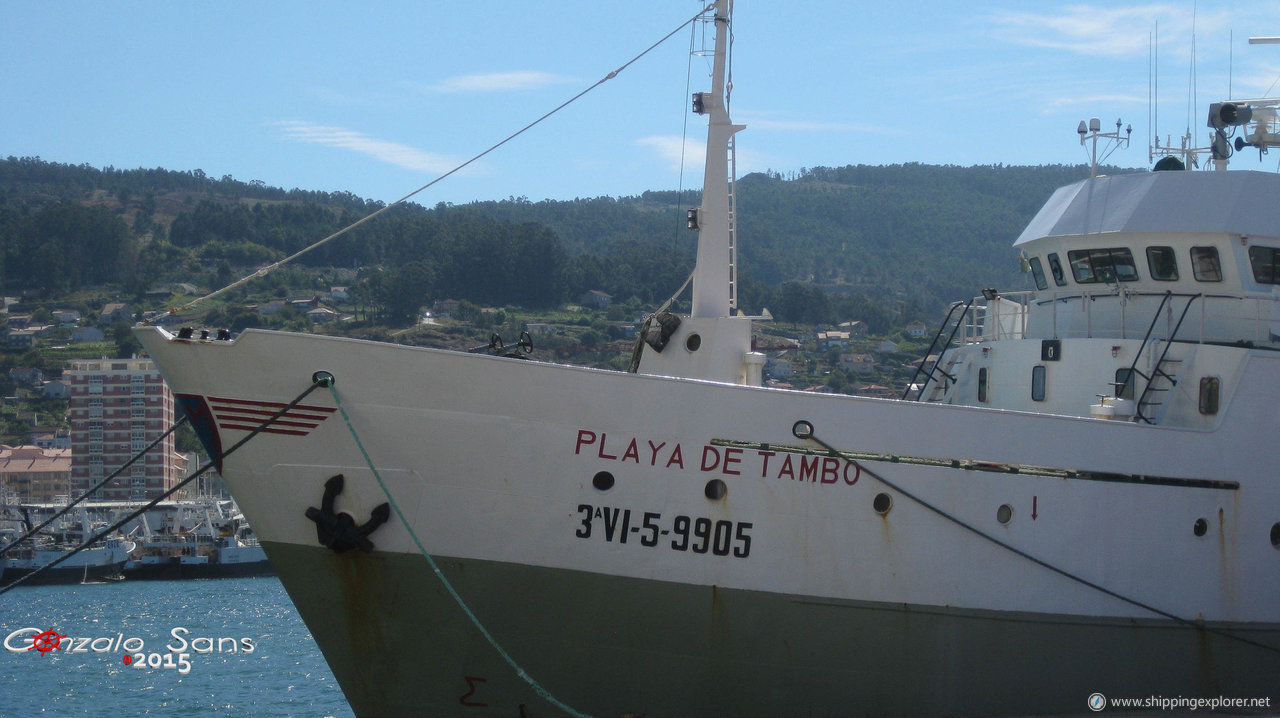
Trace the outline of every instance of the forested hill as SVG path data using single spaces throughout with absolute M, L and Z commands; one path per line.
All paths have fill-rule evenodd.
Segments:
M 1026 286 L 1010 244 L 1055 188 L 1088 176 L 1084 166 L 963 167 L 910 164 L 884 167 L 811 168 L 788 176 L 772 173 L 747 175 L 737 185 L 739 260 L 744 308 L 754 312 L 767 305 L 775 314 L 850 311 L 875 305 L 879 321 L 934 317 L 938 308 L 987 286 L 1015 289 Z M 347 193 L 285 190 L 192 171 L 99 169 L 11 157 L 0 162 L 0 255 L 4 293 L 52 297 L 88 286 L 110 285 L 140 295 L 156 283 L 182 281 L 214 289 L 223 280 L 293 252 L 382 206 Z M 382 269 L 370 290 L 422 300 L 449 297 L 487 304 L 550 306 L 593 288 L 649 304 L 662 301 L 679 287 L 692 267 L 694 235 L 684 228 L 684 210 L 700 201 L 695 193 L 656 191 L 634 197 L 532 202 L 522 199 L 455 205 L 403 206 L 298 261 L 302 266 Z

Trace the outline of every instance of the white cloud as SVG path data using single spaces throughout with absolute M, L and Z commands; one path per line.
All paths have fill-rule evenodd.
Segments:
M 568 78 L 540 71 L 512 71 L 508 72 L 484 73 L 459 76 L 447 79 L 440 83 L 430 86 L 431 90 L 450 93 L 474 93 L 529 90 L 566 82 Z
M 639 138 L 634 142 L 639 146 L 648 149 L 673 172 L 680 172 L 682 153 L 684 159 L 683 170 L 686 183 L 700 184 L 704 170 L 706 147 L 705 141 L 698 139 L 685 140 L 678 135 L 652 136 Z M 761 151 L 749 145 L 741 145 L 736 150 L 736 170 L 739 177 L 749 173 L 790 164 L 777 157 Z
M 705 154 L 705 142 L 698 140 L 686 140 L 679 136 L 671 135 L 669 136 L 650 136 L 637 139 L 635 144 L 649 149 L 674 170 L 679 170 L 683 156 L 685 170 L 700 170 Z
M 842 122 L 824 122 L 804 120 L 779 120 L 756 117 L 746 116 L 742 123 L 752 130 L 791 132 L 843 132 L 886 134 L 904 134 L 904 129 L 866 124 Z
M 302 142 L 313 143 L 347 150 L 368 156 L 376 160 L 411 170 L 430 173 L 440 173 L 450 170 L 459 163 L 458 159 L 426 152 L 409 146 L 370 137 L 359 132 L 339 127 L 321 125 L 297 121 L 283 121 L 276 123 L 288 138 Z
M 1079 110 L 1079 108 L 1123 106 L 1138 105 L 1145 106 L 1150 99 L 1146 96 L 1141 96 L 1130 94 L 1107 93 L 1067 96 L 1059 96 L 1046 99 L 1040 109 L 1040 114 L 1053 114 L 1059 112 Z
M 1237 72 L 1234 78 L 1234 96 L 1242 98 L 1249 97 L 1259 98 L 1272 96 L 1277 86 L 1280 86 L 1280 66 L 1262 64 L 1256 68 L 1251 68 L 1245 73 Z
M 1064 50 L 1082 55 L 1098 55 L 1112 57 L 1132 57 L 1148 54 L 1149 33 L 1158 29 L 1162 44 L 1172 38 L 1177 44 L 1188 43 L 1194 26 L 1196 35 L 1207 35 L 1228 25 L 1228 16 L 1223 12 L 1199 12 L 1194 15 L 1189 7 L 1160 4 L 1150 4 L 1121 8 L 1085 5 L 1075 5 L 1058 12 L 1010 12 L 995 14 L 990 17 L 998 37 L 1022 45 Z

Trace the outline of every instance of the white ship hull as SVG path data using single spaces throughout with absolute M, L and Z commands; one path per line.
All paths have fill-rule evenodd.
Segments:
M 178 396 L 199 397 L 210 409 L 224 450 L 246 434 L 242 407 L 261 401 L 262 418 L 308 387 L 316 370 L 333 373 L 336 395 L 397 506 L 476 616 L 513 660 L 560 700 L 591 715 L 1022 714 L 1081 711 L 1088 694 L 1265 696 L 1277 692 L 1275 653 L 1219 632 L 1274 646 L 1280 643 L 1280 573 L 1269 537 L 1280 490 L 1257 462 L 1257 449 L 1280 431 L 1273 400 L 1260 393 L 1237 392 L 1216 431 L 1202 431 L 1041 414 L 812 394 L 596 370 L 307 335 L 248 331 L 234 341 L 177 341 L 161 328 L 136 330 Z M 306 510 L 320 507 L 327 479 L 346 476 L 335 508 L 362 523 L 386 497 L 326 389 L 308 396 L 290 433 L 262 433 L 226 459 L 222 472 L 359 715 L 466 714 L 555 714 L 481 637 L 442 586 L 404 525 L 394 517 L 371 534 L 374 553 L 324 549 Z M 1280 369 L 1280 356 L 1254 351 L 1243 361 L 1241 386 L 1264 386 Z M 856 465 L 792 435 L 796 421 L 809 421 L 823 443 L 861 456 Z M 711 480 L 724 481 L 726 496 L 707 498 Z M 948 517 L 1026 552 L 1020 556 Z M 1094 585 L 1049 570 L 1026 555 Z
M 1279 216 L 1269 210 L 1275 179 L 1213 186 L 1209 178 L 1091 181 L 1054 197 L 1019 244 L 1041 293 L 1023 300 L 986 290 L 985 319 L 965 304 L 963 344 L 935 363 L 916 403 L 759 389 L 765 357 L 751 349 L 751 323 L 738 306 L 734 124 L 728 114 L 726 64 L 732 1 L 722 0 L 700 18 L 716 26 L 711 92 L 695 94 L 691 107 L 709 122 L 701 206 L 686 215 L 699 240 L 689 316 L 658 312 L 646 319 L 630 374 L 315 336 L 252 331 L 210 340 L 139 327 L 137 333 L 217 457 L 324 376 L 335 378 L 226 458 L 222 472 L 359 716 L 424 715 L 640 715 L 1022 715 L 1084 712 L 1089 696 L 1280 698 L 1280 494 L 1266 453 L 1280 430 L 1275 383 L 1280 367 L 1271 330 L 1240 334 L 1271 321 L 1280 264 Z M 333 551 L 362 537 L 334 533 L 379 515 L 394 503 L 391 521 L 371 527 L 368 550 Z M 1171 314 L 1199 299 L 1191 324 Z
M 121 577 L 122 571 L 136 545 L 133 541 L 113 540 L 81 550 L 51 569 L 46 569 L 25 581 L 24 585 L 67 583 L 79 583 L 87 581 L 113 580 Z M 0 567 L 0 580 L 7 583 L 37 571 L 65 555 L 65 549 L 61 548 L 18 549 L 5 558 Z

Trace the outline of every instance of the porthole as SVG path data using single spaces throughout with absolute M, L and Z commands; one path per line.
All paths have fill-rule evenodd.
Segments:
M 891 496 L 886 493 L 878 493 L 873 499 L 873 508 L 879 515 L 887 515 L 892 508 L 893 501 Z
M 812 438 L 814 431 L 814 427 L 812 423 L 804 420 L 800 420 L 793 425 L 792 432 L 795 437 L 801 439 L 807 439 Z
M 615 480 L 614 476 L 610 472 L 604 471 L 600 471 L 593 476 L 592 483 L 593 487 L 601 491 L 606 491 L 610 489 L 614 486 Z
M 687 336 L 685 344 L 686 349 L 690 352 L 695 352 L 699 350 L 701 345 L 701 339 L 700 334 L 692 333 Z
M 1208 523 L 1206 519 L 1202 518 L 1198 518 L 1193 525 L 1193 532 L 1195 536 L 1202 537 L 1207 533 L 1208 527 Z
M 996 517 L 998 522 L 1002 524 L 1007 524 L 1011 521 L 1013 514 L 1013 510 L 1011 506 L 1007 504 L 1003 504 L 998 507 Z
M 707 482 L 704 490 L 704 494 L 707 499 L 714 501 L 722 499 L 727 495 L 727 486 L 723 480 L 717 479 L 712 479 Z
M 1271 528 L 1270 533 L 1270 541 L 1272 546 L 1280 550 L 1280 522 L 1276 522 Z

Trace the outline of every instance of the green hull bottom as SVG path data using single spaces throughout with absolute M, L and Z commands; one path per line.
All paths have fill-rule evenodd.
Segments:
M 595 716 L 977 716 L 1088 713 L 1086 699 L 1095 691 L 1110 698 L 1193 697 L 1272 698 L 1272 708 L 1280 704 L 1280 654 L 1214 634 L 1161 621 L 1115 621 L 820 599 L 471 560 L 438 559 L 438 564 L 485 628 L 520 667 L 552 695 L 578 711 Z M 321 547 L 267 544 L 273 565 L 319 645 L 357 716 L 559 716 L 565 714 L 535 692 L 471 624 L 422 556 L 351 552 L 339 555 Z M 1280 646 L 1280 627 L 1222 626 L 1254 641 Z

